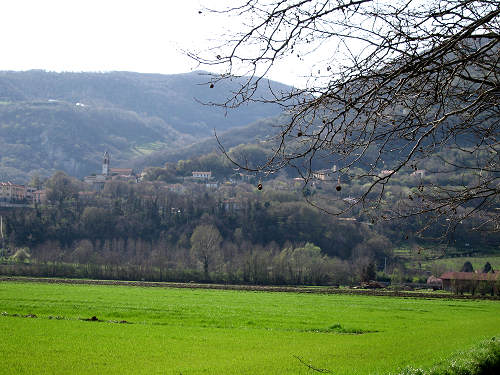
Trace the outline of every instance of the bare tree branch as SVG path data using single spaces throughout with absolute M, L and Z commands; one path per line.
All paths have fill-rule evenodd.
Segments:
M 350 189 L 349 204 L 341 194 L 318 194 L 310 203 L 331 214 L 344 215 L 359 209 L 374 220 L 423 216 L 427 218 L 422 230 L 436 224 L 446 227 L 466 219 L 476 221 L 476 228 L 500 231 L 500 115 L 500 8 L 495 0 L 443 0 L 437 1 L 397 0 L 382 2 L 367 0 L 247 0 L 220 12 L 242 18 L 244 26 L 216 49 L 216 57 L 193 55 L 201 64 L 226 66 L 226 74 L 211 76 L 214 82 L 251 73 L 245 83 L 224 102 L 212 104 L 233 108 L 249 101 L 273 102 L 281 105 L 285 111 L 281 124 L 272 140 L 272 155 L 261 165 L 245 165 L 233 160 L 242 169 L 267 175 L 284 168 L 293 168 L 304 180 L 305 186 L 315 183 L 318 169 L 329 169 L 333 184 L 348 186 L 363 185 L 363 190 Z M 255 97 L 257 86 L 270 83 L 264 76 L 286 58 L 319 52 L 326 58 L 306 88 L 273 93 L 272 99 Z M 396 192 L 391 185 L 394 179 L 417 174 L 427 174 L 417 182 L 411 192 L 401 192 L 397 204 L 387 205 L 386 195 Z M 438 159 L 442 164 L 420 172 L 418 165 L 435 165 Z M 230 156 L 219 142 L 222 152 Z
M 300 363 L 304 365 L 311 370 L 321 373 L 333 373 L 333 372 L 327 369 L 318 368 L 304 361 L 301 357 L 294 355 L 293 357 L 297 359 Z

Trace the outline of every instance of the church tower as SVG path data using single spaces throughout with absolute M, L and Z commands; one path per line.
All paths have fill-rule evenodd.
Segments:
M 109 176 L 110 168 L 110 156 L 107 150 L 104 154 L 104 156 L 102 168 L 102 174 L 106 176 Z

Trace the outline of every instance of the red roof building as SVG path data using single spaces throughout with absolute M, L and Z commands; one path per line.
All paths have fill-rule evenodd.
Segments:
M 0 201 L 5 201 L 10 202 L 21 201 L 26 198 L 26 188 L 24 185 L 20 185 L 14 184 L 10 182 L 0 182 Z
M 483 294 L 489 293 L 493 295 L 495 294 L 499 294 L 500 290 L 500 272 L 481 273 L 473 272 L 448 272 L 439 277 L 443 282 L 443 289 L 463 294 L 465 292 L 469 292 L 473 294 L 476 292 Z

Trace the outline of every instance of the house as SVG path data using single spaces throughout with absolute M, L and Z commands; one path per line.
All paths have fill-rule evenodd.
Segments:
M 358 201 L 358 199 L 351 197 L 347 197 L 342 200 L 347 203 L 352 205 L 357 203 Z
M 192 178 L 197 179 L 203 179 L 208 180 L 212 178 L 212 172 L 210 171 L 193 171 L 192 174 Z
M 214 181 L 207 181 L 205 185 L 205 187 L 209 189 L 214 190 L 218 188 L 218 182 Z
M 324 170 L 322 171 L 317 171 L 312 173 L 313 177 L 318 180 L 323 181 L 327 180 L 330 174 L 330 171 Z
M 242 182 L 251 182 L 255 177 L 254 175 L 242 173 L 234 173 L 229 177 L 229 181 L 230 183 L 234 183 L 236 184 Z
M 24 185 L 20 185 L 14 184 L 10 182 L 0 182 L 0 201 L 7 202 L 11 202 L 24 201 L 26 198 L 26 188 Z
M 29 204 L 34 203 L 44 203 L 46 200 L 46 190 L 39 190 L 34 187 L 14 184 L 11 182 L 0 182 L 0 202 Z
M 418 177 L 423 178 L 425 175 L 425 170 L 419 169 L 417 170 L 416 170 L 409 175 L 413 177 Z
M 110 168 L 109 173 L 109 174 L 113 180 L 137 180 L 137 176 L 135 174 L 132 168 Z
M 242 181 L 250 182 L 251 180 L 255 178 L 255 176 L 250 174 L 239 173 L 239 176 Z
M 32 193 L 32 198 L 31 198 L 33 203 L 45 203 L 47 199 L 47 191 L 44 189 L 40 189 L 42 190 L 36 190 L 33 192 Z
M 99 175 L 93 175 L 84 177 L 84 182 L 90 185 L 92 185 L 93 190 L 99 192 L 103 190 L 105 182 L 106 182 L 107 176 L 106 176 L 102 174 L 97 174 Z
M 379 175 L 379 177 L 385 177 L 393 174 L 396 172 L 393 170 L 382 170 Z
M 489 293 L 493 295 L 500 293 L 500 272 L 481 273 L 473 272 L 448 272 L 443 274 L 440 278 L 442 281 L 443 289 L 457 293 L 469 292 L 473 294 L 477 292 L 482 294 Z
M 34 187 L 30 186 L 26 186 L 25 191 L 26 194 L 25 195 L 26 200 L 30 202 L 35 202 L 35 194 L 38 189 Z
M 317 180 L 322 181 L 332 180 L 333 176 L 337 174 L 337 166 L 335 165 L 330 169 L 325 169 L 314 171 L 312 173 L 313 178 Z

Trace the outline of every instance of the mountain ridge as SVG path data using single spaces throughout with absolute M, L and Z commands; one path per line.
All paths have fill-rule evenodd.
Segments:
M 282 110 L 277 106 L 252 103 L 227 112 L 224 108 L 200 104 L 200 102 L 220 102 L 237 89 L 242 81 L 216 83 L 214 89 L 207 85 L 211 77 L 205 71 L 170 75 L 125 72 L 93 73 L 60 73 L 33 70 L 21 72 L 0 71 L 0 180 L 11 180 L 24 183 L 34 174 L 49 175 L 58 170 L 80 177 L 98 170 L 102 153 L 106 150 L 113 152 L 115 165 L 141 164 L 132 161 L 159 150 L 159 155 L 166 154 L 213 136 L 213 128 L 221 133 L 279 115 Z M 273 89 L 288 90 L 287 86 L 272 81 Z M 263 89 L 255 95 L 262 97 L 271 94 Z

